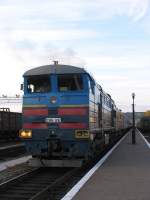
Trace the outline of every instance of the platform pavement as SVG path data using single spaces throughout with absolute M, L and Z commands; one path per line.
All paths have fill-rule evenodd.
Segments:
M 95 173 L 86 183 L 76 195 L 72 200 L 150 200 L 150 149 L 138 131 L 136 131 L 136 144 L 134 145 L 131 144 L 131 131 L 127 136 L 121 143 L 113 152 L 105 162 Z

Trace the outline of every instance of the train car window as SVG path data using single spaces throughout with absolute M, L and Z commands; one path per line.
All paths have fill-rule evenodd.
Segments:
M 78 91 L 83 89 L 83 80 L 81 75 L 58 75 L 58 90 L 61 91 Z
M 50 78 L 47 76 L 34 76 L 27 78 L 27 89 L 28 93 L 45 93 L 50 92 L 51 87 L 50 82 Z

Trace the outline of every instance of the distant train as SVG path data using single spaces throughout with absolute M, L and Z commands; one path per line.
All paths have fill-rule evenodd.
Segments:
M 10 140 L 19 139 L 18 134 L 19 131 L 22 127 L 22 114 L 20 113 L 14 112 L 10 112 L 9 108 L 0 108 L 0 141 L 6 141 Z
M 84 161 L 89 159 L 102 150 L 115 138 L 125 130 L 128 126 L 125 121 L 123 113 L 116 107 L 115 103 L 109 94 L 105 93 L 100 85 L 98 85 L 90 74 L 82 68 L 54 63 L 54 65 L 48 65 L 35 68 L 25 72 L 23 76 L 24 78 L 23 115 L 23 127 L 20 132 L 20 136 L 24 142 L 27 150 L 32 155 L 33 159 L 31 159 L 30 164 L 34 166 L 42 165 L 47 166 L 81 166 Z
M 148 111 L 144 113 L 144 115 L 141 119 L 139 124 L 138 125 L 138 126 L 142 133 L 146 133 L 150 135 L 150 111 Z

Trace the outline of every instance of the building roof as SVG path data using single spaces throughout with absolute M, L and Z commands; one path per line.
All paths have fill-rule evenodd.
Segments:
M 57 64 L 55 65 L 47 65 L 34 68 L 25 72 L 23 76 L 27 76 L 40 75 L 58 74 L 74 74 L 83 73 L 87 73 L 83 68 L 75 67 L 76 66 L 64 65 Z

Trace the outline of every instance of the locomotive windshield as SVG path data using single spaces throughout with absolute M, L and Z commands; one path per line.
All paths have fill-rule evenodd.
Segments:
M 31 76 L 33 77 L 29 77 L 27 80 L 27 89 L 28 93 L 45 93 L 50 92 L 51 87 L 50 82 L 50 78 L 47 76 Z
M 61 91 L 78 91 L 83 89 L 83 82 L 82 75 L 76 75 L 72 74 L 70 75 L 58 75 L 58 90 Z

